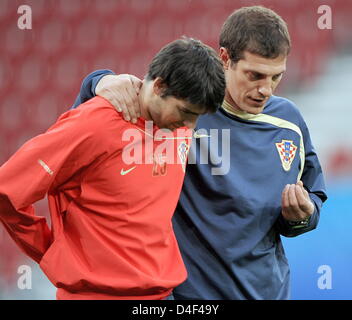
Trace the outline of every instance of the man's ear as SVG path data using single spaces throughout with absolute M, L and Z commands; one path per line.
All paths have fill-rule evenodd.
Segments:
M 164 92 L 166 88 L 166 86 L 162 78 L 158 77 L 157 78 L 153 80 L 153 91 L 155 95 L 161 96 Z
M 227 70 L 228 70 L 229 66 L 230 66 L 231 60 L 228 52 L 226 48 L 222 47 L 220 47 L 219 52 L 219 56 L 223 64 L 224 69 Z

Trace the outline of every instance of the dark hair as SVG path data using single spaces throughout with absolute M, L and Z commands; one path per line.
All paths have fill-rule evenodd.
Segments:
M 252 6 L 250 7 L 244 7 L 233 12 L 225 21 L 222 28 L 219 41 L 220 47 L 226 48 L 232 61 L 236 63 L 244 57 L 244 51 L 259 55 L 263 57 L 273 59 L 281 55 L 287 56 L 290 52 L 291 42 L 286 22 L 280 16 L 270 9 L 260 6 Z
M 215 112 L 222 103 L 225 95 L 225 78 L 222 64 L 216 52 L 211 48 L 200 41 L 190 38 L 184 37 L 170 43 L 161 49 L 159 53 L 155 56 L 149 66 L 149 70 L 146 79 L 153 80 L 160 77 L 165 85 L 165 89 L 161 97 L 173 96 L 179 99 L 185 100 L 191 104 L 202 107 L 206 107 L 207 112 Z

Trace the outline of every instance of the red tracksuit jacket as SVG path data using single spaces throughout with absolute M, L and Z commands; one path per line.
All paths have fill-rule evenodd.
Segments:
M 140 118 L 137 124 L 126 123 L 107 101 L 96 96 L 78 108 L 64 113 L 49 130 L 25 143 L 0 169 L 0 219 L 11 236 L 21 249 L 38 263 L 52 283 L 58 288 L 57 299 L 161 299 L 169 295 L 172 289 L 186 279 L 186 272 L 173 231 L 171 219 L 179 197 L 184 177 L 184 166 L 192 131 L 178 130 L 163 137 L 157 127 L 145 128 L 146 122 Z M 47 193 L 51 217 L 51 230 L 47 224 L 46 219 L 35 215 L 32 203 L 44 198 Z

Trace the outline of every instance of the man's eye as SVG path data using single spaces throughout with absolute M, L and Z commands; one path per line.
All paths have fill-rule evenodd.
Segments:
M 183 110 L 181 109 L 182 112 L 185 117 L 190 118 L 196 117 L 199 116 L 195 114 L 186 110 Z
M 249 75 L 249 79 L 253 81 L 258 80 L 260 78 L 258 74 L 250 72 Z

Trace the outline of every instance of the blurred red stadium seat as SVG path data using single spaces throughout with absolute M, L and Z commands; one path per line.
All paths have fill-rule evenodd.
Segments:
M 12 78 L 12 74 L 13 70 L 11 67 L 10 59 L 4 56 L 0 61 L 0 94 L 4 94 L 8 93 L 10 85 L 13 83 L 11 82 Z
M 53 92 L 49 91 L 40 95 L 35 99 L 33 99 L 35 107 L 33 109 L 31 113 L 30 121 L 29 122 L 31 126 L 43 132 L 47 129 L 56 121 L 58 117 L 61 112 L 66 110 L 71 106 L 67 105 L 61 105 L 62 101 L 60 98 L 60 92 Z
M 121 9 L 125 7 L 124 5 L 121 5 L 121 1 L 111 0 L 104 0 L 104 2 L 98 1 L 100 0 L 96 0 L 91 3 L 91 7 L 90 10 L 94 11 L 95 14 L 100 17 L 104 17 L 104 18 L 113 14 L 115 14 Z
M 90 50 L 95 50 L 93 51 L 99 50 L 102 37 L 102 30 L 101 25 L 99 20 L 92 15 L 91 16 L 85 17 L 76 21 L 78 23 L 74 26 L 73 33 L 73 41 L 72 46 L 78 51 L 84 54 L 86 52 Z
M 22 116 L 22 112 L 25 101 L 22 99 L 21 95 L 18 95 L 15 93 L 7 96 L 5 100 L 1 105 L 0 114 L 1 128 L 6 132 L 16 132 L 21 129 L 21 122 L 23 118 Z
M 1 30 L 4 36 L 2 42 L 3 40 L 2 45 L 4 52 L 7 56 L 17 56 L 22 54 L 23 55 L 28 49 L 28 48 L 31 44 L 31 39 L 28 34 L 27 34 L 18 28 L 16 24 L 12 24 L 8 26 L 7 26 L 5 30 Z
M 56 90 L 63 92 L 73 87 L 79 88 L 79 81 L 77 81 L 82 75 L 81 71 L 82 67 L 82 63 L 80 55 L 78 52 L 64 55 L 58 59 L 56 64 L 53 65 L 52 76 L 52 81 L 55 86 Z
M 38 38 L 37 47 L 39 54 L 54 54 L 59 51 L 64 49 L 66 47 L 65 44 L 67 43 L 70 31 L 65 24 L 64 25 L 62 19 L 57 18 L 52 20 L 47 21 L 42 27 L 40 31 L 40 34 Z
M 349 150 L 342 146 L 338 147 L 335 152 L 331 155 L 329 165 L 328 163 L 329 174 L 337 177 L 350 176 L 351 173 L 352 175 L 352 154 L 351 150 Z
M 40 91 L 41 88 L 44 84 L 45 79 L 46 81 L 46 76 L 48 68 L 48 63 L 45 58 L 37 55 L 32 55 L 30 56 L 23 56 L 22 62 L 16 69 L 16 81 L 17 87 L 16 85 L 17 92 L 22 93 L 26 93 L 27 90 L 33 92 L 36 90 Z
M 115 50 L 122 55 L 133 55 L 135 52 L 130 51 L 135 44 L 139 38 L 139 31 L 142 26 L 139 21 L 135 19 L 131 19 L 127 16 L 121 16 L 116 19 L 116 23 L 114 20 L 109 20 L 108 27 L 108 33 L 106 41 L 109 42 L 111 47 Z
M 55 15 L 59 15 L 67 19 L 75 19 L 79 16 L 83 17 L 85 13 L 89 8 L 87 7 L 88 3 L 88 1 L 80 1 L 62 0 L 58 0 L 56 3 L 56 7 L 58 11 L 59 12 Z M 107 0 L 103 2 L 108 2 Z
M 5 20 L 14 15 L 14 12 L 11 12 L 13 7 L 11 5 L 10 7 L 11 0 L 3 0 L 1 1 L 0 2 L 0 20 Z

